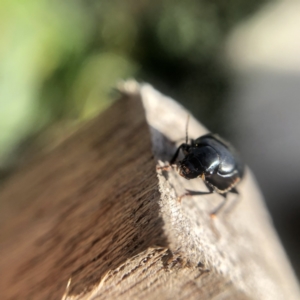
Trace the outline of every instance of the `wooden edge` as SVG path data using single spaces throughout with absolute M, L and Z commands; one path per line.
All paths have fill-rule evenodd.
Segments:
M 183 199 L 181 204 L 176 199 L 187 189 L 202 190 L 206 188 L 200 179 L 188 181 L 179 176 L 174 169 L 169 172 L 156 171 L 155 165 L 161 165 L 170 159 L 177 145 L 185 136 L 185 125 L 188 112 L 172 99 L 166 97 L 146 84 L 139 84 L 134 81 L 127 81 L 120 84 L 121 99 L 106 111 L 44 157 L 37 160 L 15 173 L 0 191 L 1 205 L 0 216 L 2 227 L 0 234 L 0 288 L 3 299 L 194 299 L 299 299 L 299 292 L 296 280 L 275 232 L 259 191 L 249 169 L 239 187 L 240 197 L 235 205 L 236 199 L 231 195 L 228 205 L 217 218 L 212 219 L 208 213 L 222 200 L 218 194 Z M 194 139 L 208 131 L 191 116 L 189 128 L 189 136 Z
M 89 294 L 84 297 L 67 299 L 100 299 L 104 295 L 108 296 L 107 291 L 114 286 L 116 278 L 122 278 L 126 273 L 131 283 L 136 281 L 136 277 L 132 275 L 133 265 L 138 269 L 143 268 L 141 281 L 147 280 L 147 285 L 152 287 L 152 295 L 149 299 L 174 297 L 178 299 L 229 299 L 299 299 L 299 290 L 295 277 L 273 227 L 272 222 L 264 204 L 262 197 L 251 172 L 248 168 L 245 178 L 239 187 L 241 198 L 236 200 L 231 195 L 229 205 L 215 220 L 210 217 L 209 212 L 221 201 L 221 197 L 217 195 L 202 196 L 186 199 L 180 204 L 177 200 L 178 196 L 183 194 L 186 189 L 202 190 L 206 188 L 201 180 L 187 181 L 182 178 L 173 170 L 169 172 L 157 171 L 159 181 L 160 201 L 160 214 L 164 222 L 164 231 L 168 239 L 168 246 L 164 248 L 151 248 L 124 263 L 128 268 L 119 273 L 119 269 L 110 271 L 102 279 L 99 285 Z M 189 112 L 173 100 L 163 95 L 147 84 L 140 85 L 134 81 L 126 81 L 119 86 L 120 91 L 125 94 L 140 94 L 145 110 L 152 138 L 152 150 L 157 160 L 157 165 L 164 165 L 171 157 L 178 144 L 184 140 L 186 120 Z M 201 125 L 192 116 L 189 127 L 189 134 L 191 138 L 196 138 L 208 132 L 206 128 Z M 130 284 L 124 282 L 123 289 L 128 292 L 134 290 Z M 163 283 L 168 287 L 168 293 L 159 286 Z M 137 299 L 139 294 L 125 294 Z M 110 276 L 115 273 L 116 277 Z
M 184 189 L 199 190 L 206 190 L 200 179 L 188 181 L 179 176 L 174 170 L 168 173 L 159 171 L 158 175 L 160 187 L 162 216 L 165 223 L 165 231 L 171 242 L 172 251 L 180 251 L 185 254 L 187 260 L 194 265 L 203 265 L 207 269 L 211 269 L 233 280 L 237 287 L 255 299 L 299 299 L 299 290 L 297 281 L 281 244 L 275 231 L 258 187 L 249 169 L 247 169 L 245 178 L 238 188 L 241 195 L 240 199 L 236 199 L 232 194 L 230 199 L 230 203 L 223 213 L 214 220 L 210 218 L 209 213 L 223 199 L 217 195 L 202 196 L 186 199 L 179 205 L 176 200 L 178 196 L 184 193 Z M 140 91 L 151 131 L 153 150 L 159 162 L 164 162 L 172 156 L 174 149 L 184 140 L 187 115 L 192 115 L 180 105 L 170 98 L 163 95 L 147 84 L 141 84 Z M 208 130 L 191 117 L 189 128 L 189 136 L 194 139 L 206 133 Z M 177 141 L 176 145 L 170 145 L 170 141 Z M 230 205 L 234 206 L 232 211 Z M 233 203 L 237 200 L 238 204 Z

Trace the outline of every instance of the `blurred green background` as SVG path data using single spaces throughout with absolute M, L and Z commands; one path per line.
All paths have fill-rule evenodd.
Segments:
M 280 21 L 280 17 L 270 14 L 268 24 L 272 31 L 265 32 L 264 16 L 240 33 L 240 38 L 235 50 L 229 53 L 226 44 L 228 37 L 236 27 L 240 27 L 265 5 L 267 1 L 225 0 L 187 0 L 183 1 L 117 0 L 53 1 L 41 0 L 0 0 L 0 180 L 6 177 L 10 170 L 26 157 L 26 148 L 33 157 L 32 145 L 63 136 L 107 107 L 111 102 L 110 92 L 118 80 L 131 78 L 150 83 L 158 90 L 180 101 L 209 129 L 235 141 L 245 160 L 254 171 L 261 186 L 275 223 L 296 270 L 300 275 L 299 242 L 300 211 L 299 202 L 300 193 L 298 181 L 300 166 L 296 165 L 299 147 L 292 134 L 299 125 L 299 92 L 288 84 L 293 83 L 296 88 L 300 86 L 300 74 L 264 71 L 258 77 L 256 73 L 242 79 L 242 90 L 234 100 L 231 86 L 236 85 L 238 74 L 232 71 L 228 65 L 228 56 L 241 62 L 246 55 L 247 61 L 254 65 L 259 61 L 255 55 L 261 53 L 263 64 L 268 61 L 280 63 L 297 52 L 295 45 L 285 41 L 289 36 L 293 42 L 300 39 L 291 35 L 291 28 L 297 28 L 297 16 L 291 17 L 297 9 L 291 7 L 289 14 L 282 13 L 282 7 L 278 7 L 278 15 L 287 16 Z M 278 135 L 294 115 L 295 122 L 286 128 L 287 133 Z M 283 29 L 289 20 L 293 21 L 291 27 Z M 277 53 L 282 53 L 282 59 L 276 59 Z M 290 67 L 298 65 L 291 60 Z M 286 150 L 295 150 L 293 155 Z M 292 138 L 288 142 L 281 138 Z M 286 44 L 287 52 L 282 52 Z
M 121 1 L 113 0 L 107 1 L 95 0 L 81 1 L 1 0 L 0 6 L 0 170 L 10 169 L 29 139 L 54 124 L 75 124 L 96 115 L 110 103 L 109 92 L 117 80 L 131 77 L 154 84 L 156 88 L 176 99 L 186 100 L 185 105 L 212 130 L 224 121 L 220 111 L 225 100 L 230 76 L 223 62 L 223 43 L 230 29 L 257 9 L 262 1 L 247 1 L 243 0 L 223 1 L 192 0 L 180 1 Z

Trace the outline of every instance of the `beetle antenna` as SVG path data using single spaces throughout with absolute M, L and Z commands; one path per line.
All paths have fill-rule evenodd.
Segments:
M 186 130 L 186 144 L 188 144 L 188 128 L 190 116 L 190 114 L 187 115 Z

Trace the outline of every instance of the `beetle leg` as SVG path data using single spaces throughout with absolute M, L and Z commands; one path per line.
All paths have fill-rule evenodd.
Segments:
M 186 145 L 188 144 L 184 143 L 180 145 L 177 149 L 175 153 L 170 161 L 171 166 L 172 165 L 172 163 L 173 165 L 176 160 L 178 156 L 181 149 L 188 146 Z
M 231 203 L 226 209 L 224 212 L 226 213 L 230 213 L 236 206 L 240 200 L 241 199 L 239 195 L 239 192 L 234 188 L 230 190 L 230 193 L 232 193 L 236 195 L 236 196 Z
M 168 164 L 170 165 L 161 166 L 157 166 L 156 168 L 157 172 L 158 170 L 167 171 L 171 171 L 172 168 L 176 168 L 178 166 L 175 164 L 171 164 L 173 165 Z
M 195 191 L 190 190 L 186 190 L 186 195 L 190 196 L 203 195 L 211 194 L 212 193 L 211 191 L 207 192 Z
M 207 188 L 209 189 L 210 193 L 214 193 L 214 188 L 208 184 L 204 181 Z
M 213 193 L 209 191 L 209 192 L 194 191 L 190 190 L 186 190 L 186 192 L 180 196 L 179 196 L 177 200 L 179 201 L 177 202 L 181 202 L 182 198 L 188 196 L 206 195 Z
M 228 193 L 232 193 L 238 195 L 239 195 L 239 192 L 235 189 L 237 188 L 233 188 L 228 192 L 223 194 L 219 194 L 224 197 L 223 202 L 210 213 L 211 218 L 212 217 L 216 217 L 216 214 L 223 208 L 227 201 L 227 197 Z M 239 199 L 239 197 L 236 197 L 235 201 L 226 209 L 226 212 L 230 212 L 235 206 L 237 203 Z
M 207 188 L 210 190 L 207 192 L 208 191 L 204 192 L 200 191 L 186 190 L 186 192 L 182 195 L 178 197 L 178 201 L 181 202 L 182 198 L 186 196 L 190 196 L 205 195 L 212 194 L 214 191 L 212 187 L 208 185 L 207 184 Z
M 239 195 L 239 193 L 234 186 L 230 191 L 230 193 L 233 193 Z
M 221 212 L 219 211 L 223 208 L 227 201 L 227 193 L 223 193 L 225 194 L 221 194 L 219 195 L 223 196 L 223 201 L 210 213 L 210 217 L 213 218 L 215 218 L 218 212 Z
M 171 169 L 171 167 L 176 166 L 175 162 L 179 154 L 181 149 L 185 152 L 190 147 L 188 144 L 184 143 L 182 143 L 177 149 L 169 163 L 170 164 L 162 167 L 160 166 L 157 167 L 157 170 L 170 171 Z

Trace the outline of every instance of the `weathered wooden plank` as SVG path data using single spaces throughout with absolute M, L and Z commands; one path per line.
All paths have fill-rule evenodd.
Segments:
M 176 147 L 174 142 L 184 138 L 187 112 L 175 102 L 166 98 L 147 85 L 138 85 L 134 82 L 122 83 L 122 97 L 106 111 L 48 154 L 23 167 L 4 183 L 0 191 L 0 287 L 1 299 L 224 299 L 298 299 L 299 295 L 297 284 L 262 202 L 261 197 L 249 170 L 239 188 L 241 195 L 239 203 L 229 212 L 225 210 L 214 220 L 208 214 L 221 200 L 219 194 L 183 199 L 181 205 L 176 199 L 186 189 L 206 189 L 200 179 L 188 181 L 180 177 L 174 170 L 169 172 L 156 171 L 156 164 L 169 159 Z M 203 134 L 207 130 L 191 118 L 189 133 L 194 138 Z M 228 200 L 234 203 L 234 196 Z

